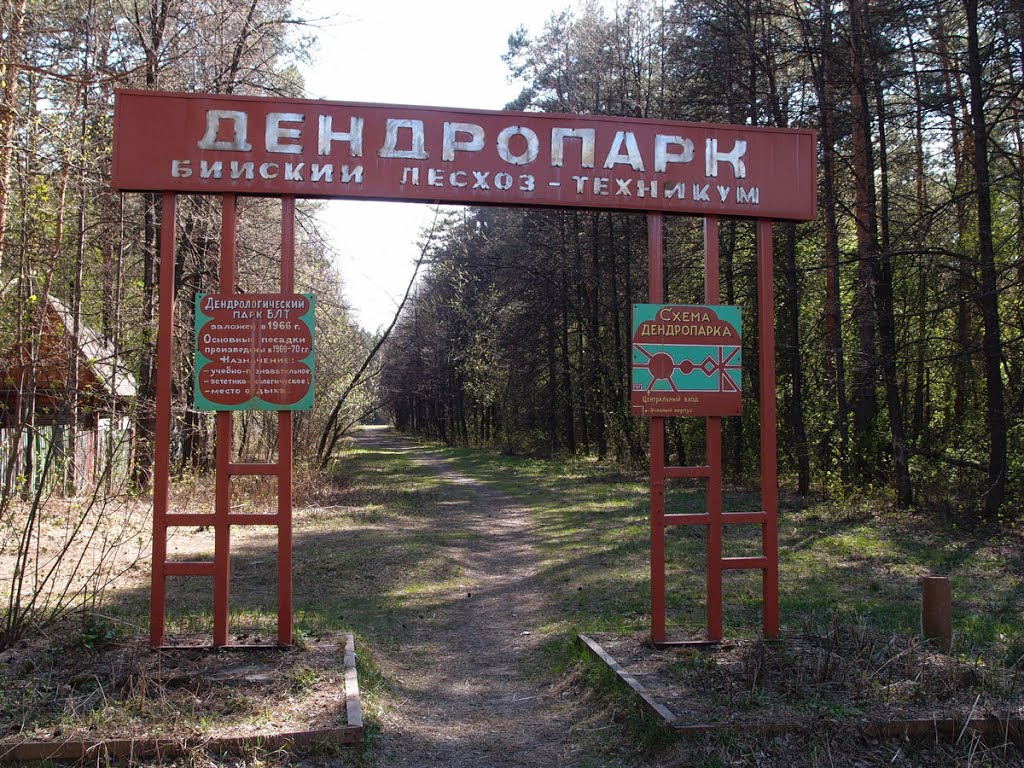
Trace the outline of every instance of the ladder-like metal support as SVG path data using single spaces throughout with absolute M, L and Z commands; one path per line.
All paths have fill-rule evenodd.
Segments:
M 278 645 L 291 645 L 293 628 L 292 593 L 292 524 L 293 412 L 278 411 L 278 457 L 275 463 L 238 463 L 232 461 L 233 412 L 216 412 L 216 479 L 215 510 L 211 513 L 170 513 L 169 506 L 170 437 L 171 423 L 172 344 L 175 298 L 175 193 L 163 193 L 160 256 L 156 420 L 155 424 L 153 553 L 151 594 L 150 645 L 157 648 L 165 645 L 166 580 L 169 575 L 214 577 L 213 646 L 228 646 L 231 525 L 276 525 L 278 530 Z M 277 511 L 272 514 L 231 512 L 231 477 L 256 475 L 277 477 Z M 211 526 L 214 530 L 214 558 L 212 562 L 167 561 L 167 531 L 174 526 Z M 223 194 L 220 287 L 221 293 L 235 293 L 236 277 L 237 195 Z M 295 197 L 282 197 L 282 228 L 280 278 L 280 293 L 294 292 L 294 247 Z
M 762 571 L 763 632 L 768 638 L 779 635 L 777 518 L 778 506 L 776 438 L 772 221 L 760 218 L 757 222 L 757 258 L 759 349 L 761 467 L 761 511 L 723 513 L 722 508 L 722 417 L 706 417 L 706 464 L 701 466 L 665 467 L 665 418 L 650 417 L 651 636 L 656 645 L 692 644 L 692 641 L 668 641 L 666 625 L 665 543 L 668 526 L 707 525 L 707 642 L 719 642 L 723 634 L 723 572 L 727 570 L 754 569 Z M 665 514 L 665 480 L 675 478 L 701 478 L 707 481 L 706 512 L 697 514 Z M 648 212 L 649 274 L 649 303 L 664 303 L 663 234 L 663 214 Z M 722 557 L 723 526 L 736 524 L 761 524 L 762 554 L 754 557 Z M 720 299 L 718 218 L 706 217 L 704 221 L 705 251 L 705 303 L 718 304 Z

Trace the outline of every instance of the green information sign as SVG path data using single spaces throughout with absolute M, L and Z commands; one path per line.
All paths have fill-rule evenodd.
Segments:
M 633 310 L 631 411 L 637 415 L 661 417 L 674 416 L 716 416 L 739 415 L 741 411 L 742 374 L 741 312 L 739 307 L 715 305 L 671 305 L 637 304 Z
M 313 406 L 314 342 L 314 294 L 197 294 L 196 301 L 195 343 L 195 407 L 200 410 L 310 410 Z

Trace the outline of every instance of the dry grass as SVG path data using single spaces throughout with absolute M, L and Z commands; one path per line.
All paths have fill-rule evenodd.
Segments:
M 921 719 L 963 718 L 973 712 L 976 717 L 1020 718 L 1024 713 L 1024 693 L 1016 683 L 1017 669 L 990 668 L 978 661 L 952 657 L 911 636 L 883 635 L 865 626 L 844 626 L 837 622 L 822 632 L 816 631 L 778 642 L 740 641 L 700 650 L 681 648 L 654 650 L 645 636 L 600 636 L 601 645 L 679 717 L 682 725 L 756 726 L 770 724 L 833 722 L 839 723 L 882 722 Z
M 579 749 L 579 766 L 695 766 L 1022 765 L 1019 753 L 972 741 L 969 733 L 957 744 L 862 740 L 842 728 L 856 719 L 976 707 L 1006 714 L 1021 707 L 1020 550 L 1014 537 L 988 542 L 882 509 L 833 505 L 785 506 L 783 517 L 783 631 L 787 640 L 778 646 L 758 642 L 759 596 L 744 580 L 730 581 L 729 636 L 740 639 L 715 654 L 653 653 L 643 642 L 648 621 L 645 483 L 590 462 L 553 463 L 435 449 L 433 457 L 455 457 L 459 471 L 515 496 L 532 511 L 533 554 L 521 552 L 523 563 L 536 565 L 529 635 L 519 639 L 522 618 L 509 621 L 511 643 L 562 642 L 583 630 L 602 639 L 622 663 L 635 649 L 676 694 L 666 696 L 688 719 L 732 723 L 791 718 L 802 726 L 789 736 L 746 738 L 739 729 L 643 751 L 621 726 L 622 698 L 593 695 L 563 652 L 529 650 L 530 680 L 577 714 L 565 733 Z M 345 763 L 385 760 L 394 730 L 406 727 L 433 748 L 453 739 L 472 749 L 494 748 L 486 733 L 507 726 L 499 714 L 475 713 L 452 726 L 431 712 L 441 693 L 466 706 L 463 687 L 480 672 L 480 658 L 457 656 L 456 643 L 483 645 L 513 599 L 500 600 L 485 630 L 474 629 L 483 575 L 503 573 L 523 538 L 517 531 L 503 545 L 485 516 L 478 528 L 465 525 L 482 507 L 480 485 L 447 480 L 397 445 L 353 450 L 339 464 L 336 484 L 297 474 L 294 581 L 297 632 L 305 638 L 351 629 L 385 676 L 367 702 L 370 717 L 389 732 L 367 756 L 330 757 Z M 148 499 L 136 499 L 126 509 L 125 524 L 144 540 L 144 556 L 111 561 L 123 570 L 114 588 L 51 633 L 1 656 L 0 709 L 6 734 L 141 733 L 163 729 L 208 733 L 212 727 L 256 730 L 318 717 L 317 685 L 330 674 L 301 656 L 262 651 L 253 659 L 183 650 L 177 658 L 147 651 L 144 639 L 148 610 Z M 275 630 L 274 529 L 236 527 L 232 533 L 232 642 L 269 642 Z M 955 653 L 945 657 L 913 641 L 917 576 L 937 569 L 952 575 L 957 603 Z M 209 579 L 171 579 L 168 613 L 169 640 L 209 642 L 212 591 Z M 672 571 L 672 630 L 676 635 L 698 633 L 703 620 L 702 579 Z M 212 556 L 212 530 L 178 529 L 168 544 L 172 559 L 197 560 Z M 171 508 L 182 513 L 212 511 L 212 481 L 200 479 L 177 483 Z M 270 511 L 274 503 L 274 480 L 259 478 L 237 484 L 235 494 L 250 512 Z M 675 536 L 669 544 L 674 563 L 701 562 L 703 541 Z M 696 493 L 681 487 L 669 495 L 675 512 L 700 504 Z M 234 666 L 239 685 L 214 679 L 218 669 Z M 264 755 L 245 764 L 277 765 L 288 757 Z M 616 652 L 610 634 L 632 648 Z M 743 493 L 730 503 L 750 504 Z
M 41 638 L 0 653 L 0 673 L 4 681 L 4 705 L 0 710 L 0 737 L 7 741 L 155 738 L 188 739 L 262 735 L 345 726 L 344 636 L 327 636 L 303 647 L 284 650 L 269 648 L 246 652 L 218 651 L 197 647 L 155 652 L 140 638 L 101 641 L 88 652 L 79 645 L 65 646 Z

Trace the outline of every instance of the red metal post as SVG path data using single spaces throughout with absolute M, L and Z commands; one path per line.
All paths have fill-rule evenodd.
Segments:
M 279 411 L 278 416 L 278 644 L 284 646 L 292 644 L 293 611 L 292 606 L 292 484 L 293 462 L 293 415 L 291 411 Z M 282 197 L 282 241 L 280 273 L 281 293 L 286 294 L 294 292 L 294 255 L 295 197 Z
M 665 419 L 653 416 L 650 420 L 650 482 L 651 592 L 651 635 L 654 643 L 661 643 L 666 641 L 665 562 L 664 490 L 665 482 L 664 448 Z M 649 212 L 647 216 L 649 255 L 649 303 L 664 303 L 663 240 L 663 214 Z
M 230 533 L 231 479 L 230 468 L 232 449 L 233 420 L 231 411 L 218 411 L 216 415 L 216 484 L 215 507 L 214 604 L 214 646 L 225 646 L 228 641 L 230 570 Z M 237 227 L 236 194 L 224 194 L 222 201 L 222 223 L 220 293 L 234 293 L 236 274 L 236 231 Z
M 722 532 L 722 462 L 721 457 L 722 417 L 706 417 L 706 462 L 709 472 L 708 476 L 706 506 L 708 518 L 707 553 L 707 639 L 713 641 L 722 640 L 723 630 Z M 720 294 L 719 260 L 719 218 L 708 216 L 704 221 L 705 257 L 705 303 L 718 305 Z
M 166 191 L 161 198 L 161 229 L 159 283 L 159 318 L 157 347 L 155 423 L 154 427 L 153 530 L 153 547 L 151 589 L 150 646 L 155 647 L 163 646 L 165 633 L 166 553 L 170 450 L 172 368 L 172 343 L 175 297 L 176 195 Z
M 766 517 L 762 525 L 762 554 L 765 560 L 762 572 L 763 580 L 763 627 L 766 637 L 779 637 L 778 550 L 777 516 L 778 512 L 776 414 L 774 307 L 772 220 L 760 218 L 757 222 L 757 258 L 758 286 L 761 461 L 762 505 Z

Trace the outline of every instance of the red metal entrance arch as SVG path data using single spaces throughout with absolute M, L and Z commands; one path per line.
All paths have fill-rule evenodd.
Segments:
M 227 645 L 231 525 L 272 524 L 278 527 L 278 644 L 292 643 L 291 532 L 292 424 L 290 411 L 279 413 L 279 451 L 276 463 L 252 465 L 231 462 L 232 412 L 217 411 L 216 504 L 213 514 L 173 514 L 168 507 L 171 411 L 171 349 L 174 303 L 175 199 L 177 192 L 223 195 L 221 293 L 235 292 L 235 202 L 239 194 L 282 198 L 281 293 L 293 293 L 295 197 L 352 198 L 486 205 L 543 206 L 644 211 L 648 216 L 650 303 L 664 303 L 663 220 L 666 213 L 705 217 L 705 301 L 716 304 L 719 296 L 718 217 L 725 216 L 757 219 L 762 475 L 762 509 L 745 513 L 722 512 L 721 416 L 706 416 L 706 465 L 695 467 L 664 466 L 664 417 L 651 417 L 651 621 L 653 642 L 665 645 L 665 533 L 673 525 L 707 525 L 707 640 L 722 638 L 722 572 L 752 568 L 762 572 L 764 632 L 778 635 L 777 485 L 772 262 L 772 219 L 809 220 L 816 216 L 816 138 L 813 131 L 558 114 L 464 111 L 437 108 L 119 90 L 115 108 L 112 184 L 118 190 L 162 193 L 151 629 L 151 646 L 164 645 L 166 576 L 199 575 L 214 577 L 214 645 Z M 230 512 L 230 477 L 255 474 L 278 477 L 278 507 L 275 515 L 248 515 Z M 216 531 L 214 563 L 167 562 L 167 528 L 178 525 L 212 525 Z M 707 510 L 701 515 L 665 515 L 665 479 L 699 476 L 707 481 Z M 757 557 L 722 557 L 722 526 L 742 523 L 762 525 L 762 554 Z

